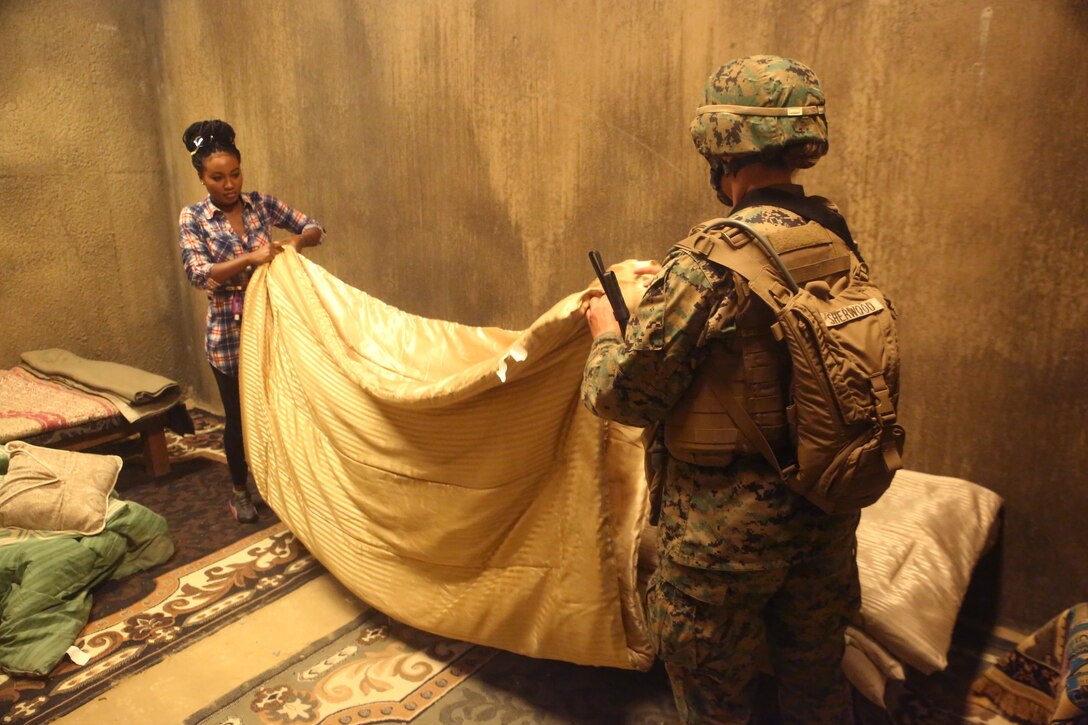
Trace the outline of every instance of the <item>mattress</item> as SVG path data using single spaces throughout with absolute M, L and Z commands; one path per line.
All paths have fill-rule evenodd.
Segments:
M 15 440 L 25 440 L 37 437 L 37 441 L 65 438 L 58 432 L 65 431 L 69 437 L 76 431 L 100 431 L 126 423 L 117 406 L 104 397 L 69 387 L 56 382 L 40 378 L 22 367 L 17 366 L 0 372 L 0 443 Z

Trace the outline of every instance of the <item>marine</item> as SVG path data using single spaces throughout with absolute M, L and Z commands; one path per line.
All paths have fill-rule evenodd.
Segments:
M 771 312 L 732 271 L 683 243 L 669 250 L 622 334 L 606 299 L 595 298 L 585 314 L 594 341 L 583 373 L 582 402 L 599 417 L 646 428 L 648 479 L 660 498 L 656 514 L 660 563 L 646 594 L 647 618 L 659 657 L 665 664 L 681 720 L 686 723 L 747 723 L 764 713 L 756 712 L 757 671 L 773 672 L 777 686 L 777 715 L 779 723 L 852 723 L 850 688 L 841 669 L 845 627 L 861 606 L 855 554 L 858 511 L 830 515 L 791 488 L 752 439 L 733 427 L 690 421 L 704 409 L 696 399 L 712 388 L 730 391 L 779 457 L 789 458 L 788 356 L 771 336 Z M 690 130 L 697 150 L 709 162 L 711 186 L 733 219 L 746 223 L 773 241 L 811 221 L 777 204 L 744 202 L 754 191 L 768 197 L 811 199 L 793 179 L 795 171 L 814 165 L 828 150 L 825 99 L 815 72 L 800 62 L 776 56 L 758 55 L 730 60 L 710 76 Z M 705 429 L 716 433 L 719 448 L 705 456 L 696 438 Z M 696 226 L 687 238 L 697 238 L 702 227 Z

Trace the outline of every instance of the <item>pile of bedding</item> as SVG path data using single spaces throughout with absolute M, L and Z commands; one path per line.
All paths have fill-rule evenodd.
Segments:
M 53 348 L 23 352 L 20 365 L 0 371 L 0 442 L 26 440 L 47 446 L 77 435 L 108 430 L 127 423 L 135 423 L 165 412 L 168 425 L 179 433 L 192 433 L 192 422 L 181 400 L 182 391 L 177 383 L 164 377 L 123 364 L 83 358 L 64 349 Z
M 0 671 L 21 675 L 45 675 L 60 661 L 88 620 L 92 603 L 92 588 L 108 579 L 119 579 L 168 560 L 174 550 L 165 519 L 137 503 L 119 500 L 112 492 L 121 466 L 121 458 L 42 448 L 19 441 L 0 446 Z
M 582 311 L 591 287 L 563 298 L 523 332 L 468 326 L 406 314 L 356 290 L 289 249 L 256 273 L 248 289 L 240 355 L 243 416 L 249 459 L 262 496 L 312 553 L 356 595 L 402 622 L 433 633 L 534 656 L 587 664 L 646 670 L 652 662 L 639 591 L 638 562 L 648 508 L 638 431 L 597 419 L 579 404 L 579 386 L 590 343 Z M 883 500 L 863 513 L 858 555 L 865 601 L 862 626 L 849 633 L 848 672 L 870 698 L 880 699 L 885 677 L 902 677 L 903 662 L 928 672 L 943 668 L 954 622 L 972 570 L 990 538 L 1001 502 L 995 494 L 969 482 L 903 471 Z M 634 276 L 638 261 L 614 267 L 630 304 L 641 294 L 643 280 Z
M 889 679 L 904 679 L 904 664 L 926 675 L 946 669 L 956 620 L 976 563 L 995 541 L 999 533 L 1002 499 L 996 493 L 967 480 L 901 469 L 882 498 L 862 511 L 858 532 L 857 558 L 862 591 L 861 623 L 848 631 L 846 671 L 861 692 L 882 706 L 885 682 Z

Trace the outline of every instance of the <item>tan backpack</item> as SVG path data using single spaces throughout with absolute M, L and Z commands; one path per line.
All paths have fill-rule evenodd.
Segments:
M 728 412 L 744 436 L 782 475 L 788 485 L 830 514 L 853 511 L 874 503 L 889 486 L 896 470 L 901 468 L 905 430 L 896 422 L 900 361 L 894 309 L 880 290 L 869 279 L 864 264 L 852 258 L 849 273 L 832 289 L 821 279 L 799 286 L 769 241 L 752 226 L 734 219 L 717 219 L 704 224 L 698 251 L 742 277 L 750 290 L 766 303 L 776 315 L 772 333 L 787 346 L 791 360 L 790 403 L 786 411 L 797 459 L 783 466 L 750 415 L 733 404 Z M 725 226 L 742 230 L 745 234 L 725 233 Z M 853 246 L 844 222 L 840 226 Z

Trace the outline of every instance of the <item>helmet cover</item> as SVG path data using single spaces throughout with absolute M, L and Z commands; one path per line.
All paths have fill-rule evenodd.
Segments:
M 689 129 L 698 152 L 708 159 L 759 154 L 763 158 L 774 158 L 789 146 L 809 144 L 811 163 L 827 152 L 827 125 L 824 109 L 825 99 L 816 75 L 809 67 L 797 61 L 773 55 L 753 55 L 729 61 L 710 76 L 705 89 L 705 104 L 698 109 Z

